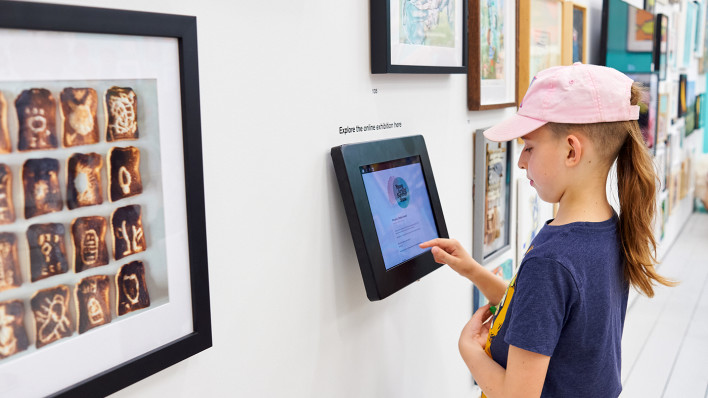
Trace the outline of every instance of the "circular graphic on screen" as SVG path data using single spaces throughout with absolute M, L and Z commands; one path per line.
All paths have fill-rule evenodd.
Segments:
M 388 181 L 388 188 L 389 200 L 391 204 L 396 204 L 402 208 L 406 208 L 410 201 L 410 192 L 408 186 L 406 182 L 403 178 L 399 177 L 390 177 Z

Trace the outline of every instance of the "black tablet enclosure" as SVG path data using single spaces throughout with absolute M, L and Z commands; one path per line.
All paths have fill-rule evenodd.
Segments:
M 383 299 L 440 267 L 434 260 L 429 249 L 423 250 L 418 247 L 419 243 L 437 237 L 447 238 L 448 235 L 424 139 L 422 135 L 377 141 L 344 145 L 332 148 L 331 154 L 351 232 L 367 295 L 370 301 Z

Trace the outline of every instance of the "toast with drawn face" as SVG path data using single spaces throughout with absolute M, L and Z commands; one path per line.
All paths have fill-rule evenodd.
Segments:
M 56 131 L 56 102 L 49 90 L 38 88 L 25 90 L 18 96 L 15 102 L 19 125 L 19 130 L 18 151 L 24 151 L 54 149 L 58 148 L 58 141 Z
M 99 142 L 99 131 L 97 119 L 97 108 L 98 98 L 96 92 L 93 88 L 69 88 L 63 89 L 60 95 L 61 107 L 64 122 L 63 143 L 65 147 L 70 147 L 82 145 L 94 144 Z
M 150 300 L 145 278 L 145 267 L 141 261 L 134 261 L 122 266 L 116 276 L 117 298 L 117 314 L 120 316 L 150 306 Z

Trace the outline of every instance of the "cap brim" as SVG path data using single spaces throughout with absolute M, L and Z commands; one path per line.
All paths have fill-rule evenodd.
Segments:
M 488 129 L 483 132 L 484 136 L 491 141 L 507 141 L 521 137 L 533 131 L 546 124 L 548 122 L 516 114 L 511 117 Z

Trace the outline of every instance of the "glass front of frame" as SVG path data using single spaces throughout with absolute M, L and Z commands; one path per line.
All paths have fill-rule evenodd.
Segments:
M 510 215 L 510 179 L 508 143 L 499 143 L 485 140 L 484 151 L 485 160 L 484 165 L 486 173 L 484 211 L 483 257 L 486 258 L 508 245 L 510 241 L 508 224 Z
M 639 124 L 645 142 L 650 151 L 654 152 L 656 144 L 657 134 L 657 120 L 659 95 L 658 90 L 658 75 L 655 73 L 647 74 L 628 74 L 627 76 L 636 82 L 642 83 L 643 86 L 646 87 L 645 95 L 639 102 L 640 109 Z
M 516 84 L 516 1 L 507 0 L 483 1 L 479 1 L 480 22 L 479 26 L 480 48 L 479 52 L 481 105 L 488 105 L 510 103 L 515 103 Z
M 183 158 L 178 39 L 0 29 L 0 52 L 14 56 L 0 65 L 0 152 L 0 170 L 3 176 L 0 230 L 1 265 L 0 276 L 0 374 L 14 374 L 17 391 L 29 395 L 46 395 L 80 382 L 93 375 L 112 368 L 192 332 L 192 324 Z M 52 375 L 37 384 L 36 374 Z
M 390 20 L 390 65 L 414 66 L 459 67 L 464 66 L 463 47 L 465 43 L 463 31 L 466 20 L 464 13 L 463 0 L 389 0 Z

